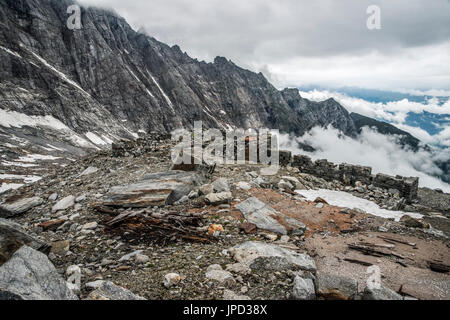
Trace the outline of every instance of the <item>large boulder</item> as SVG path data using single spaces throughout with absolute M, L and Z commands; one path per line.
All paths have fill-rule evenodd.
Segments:
M 24 245 L 26 245 L 36 250 L 40 251 L 44 253 L 49 253 L 51 247 L 44 242 L 40 240 L 36 237 L 25 232 L 20 225 L 11 221 L 1 218 L 0 219 L 0 265 L 6 262 L 18 249 Z
M 49 260 L 46 255 L 29 247 L 24 245 L 12 255 L 10 259 L 0 267 L 0 300 L 78 300 L 77 296 L 67 287 L 66 282 L 58 273 L 56 269 Z
M 302 235 L 307 226 L 296 219 L 287 216 L 275 210 L 255 197 L 251 197 L 235 206 L 235 208 L 241 212 L 247 220 L 247 221 L 256 225 L 260 229 L 266 230 L 284 235 L 291 233 L 297 235 Z
M 316 271 L 316 266 L 314 260 L 308 255 L 280 247 L 274 244 L 269 244 L 261 242 L 246 242 L 229 249 L 234 254 L 234 258 L 240 263 L 242 263 L 248 266 L 253 270 L 261 269 L 270 270 L 277 270 L 296 269 L 310 271 Z
M 206 177 L 195 172 L 177 171 L 168 171 L 145 175 L 140 182 L 134 184 L 118 186 L 111 188 L 104 201 L 99 204 L 114 207 L 137 208 L 142 208 L 152 206 L 159 206 L 172 205 L 183 197 L 188 195 L 196 186 L 200 186 L 206 181 Z
M 0 205 L 0 218 L 10 218 L 25 213 L 31 209 L 42 204 L 44 199 L 37 197 L 32 197 L 30 198 L 25 198 L 19 199 L 12 201 L 7 201 L 1 204 Z

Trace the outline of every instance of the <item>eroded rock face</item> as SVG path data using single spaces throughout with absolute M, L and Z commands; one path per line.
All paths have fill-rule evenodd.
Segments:
M 0 267 L 0 300 L 4 299 L 13 300 L 78 300 L 77 296 L 67 287 L 66 283 L 49 260 L 46 255 L 27 246 L 23 246 L 17 250 L 9 260 Z
M 101 202 L 101 205 L 116 207 L 132 208 L 171 205 L 190 193 L 195 187 L 200 185 L 205 182 L 206 178 L 194 172 L 176 171 L 167 171 L 145 175 L 140 182 L 133 184 L 113 187 L 107 195 L 105 200 Z
M 42 204 L 44 200 L 38 197 L 32 197 L 30 198 L 24 198 L 11 202 L 4 203 L 0 204 L 0 217 L 5 218 L 10 218 L 25 213 L 31 209 Z
M 230 249 L 237 261 L 247 265 L 252 269 L 284 270 L 289 269 L 297 269 L 309 271 L 316 271 L 316 266 L 314 260 L 309 255 L 280 247 L 274 244 L 268 244 L 261 242 L 246 242 Z
M 213 63 L 200 62 L 190 57 L 177 46 L 171 47 L 144 34 L 134 31 L 124 19 L 109 11 L 96 8 L 82 8 L 82 24 L 84 28 L 79 32 L 73 32 L 66 27 L 67 8 L 75 2 L 71 0 L 51 1 L 37 1 L 17 0 L 0 7 L 2 22 L 0 29 L 0 95 L 5 109 L 42 115 L 50 115 L 59 120 L 80 136 L 89 132 L 95 132 L 97 136 L 132 138 L 139 130 L 169 132 L 175 128 L 192 127 L 194 120 L 202 120 L 207 127 L 223 128 L 226 123 L 241 128 L 278 128 L 285 132 L 294 132 L 301 135 L 315 125 L 326 126 L 330 124 L 350 135 L 356 135 L 356 128 L 348 112 L 334 100 L 318 103 L 303 99 L 297 90 L 289 89 L 280 92 L 262 75 L 241 68 L 225 58 L 217 57 Z M 43 145 L 59 134 L 48 136 L 39 129 L 39 142 Z M 41 15 L 48 22 L 43 29 L 40 23 Z M 65 149 L 70 150 L 70 143 L 65 140 Z M 72 145 L 78 152 L 81 146 L 76 143 Z M 25 132 L 17 128 L 11 128 L 11 135 L 15 131 Z M 90 143 L 86 140 L 92 150 L 95 143 Z M 62 144 L 64 139 L 57 137 Z

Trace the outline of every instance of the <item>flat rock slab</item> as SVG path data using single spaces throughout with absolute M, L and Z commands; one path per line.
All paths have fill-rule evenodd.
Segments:
M 26 245 L 36 250 L 40 251 L 44 253 L 49 253 L 51 246 L 50 246 L 33 235 L 28 234 L 20 225 L 11 221 L 1 218 L 0 219 L 0 265 L 6 262 L 18 249 L 24 245 Z
M 59 201 L 53 206 L 52 211 L 53 213 L 56 212 L 65 210 L 74 206 L 75 202 L 75 197 L 73 196 L 67 196 Z
M 309 255 L 280 247 L 280 246 L 273 244 L 269 244 L 261 242 L 246 242 L 230 249 L 237 261 L 247 265 L 252 269 L 284 270 L 289 269 L 297 269 L 309 271 L 316 271 L 316 265 L 313 259 Z
M 291 233 L 298 235 L 302 234 L 306 228 L 306 225 L 296 219 L 288 217 L 277 211 L 255 197 L 252 197 L 235 206 L 236 209 L 240 210 L 248 222 L 255 224 L 260 229 L 266 230 L 284 235 Z M 282 220 L 285 223 L 281 223 Z
M 23 246 L 17 250 L 9 260 L 0 267 L 0 300 L 78 300 L 77 296 L 68 288 L 65 281 L 58 273 L 56 269 L 49 260 L 46 255 L 27 246 Z
M 23 198 L 12 202 L 8 202 L 0 204 L 0 217 L 5 218 L 9 218 L 25 213 L 31 209 L 42 204 L 44 200 L 38 197 L 32 197 L 30 198 Z
M 97 289 L 91 292 L 88 296 L 86 300 L 147 300 L 142 297 L 137 295 L 126 289 L 116 285 L 113 282 L 106 281 L 96 283 Z
M 137 208 L 143 208 L 151 206 L 159 206 L 172 205 L 183 197 L 188 195 L 196 187 L 203 184 L 207 178 L 195 172 L 175 171 L 167 171 L 145 175 L 141 181 L 137 183 L 128 185 L 118 186 L 111 188 L 104 201 L 99 204 L 114 207 Z

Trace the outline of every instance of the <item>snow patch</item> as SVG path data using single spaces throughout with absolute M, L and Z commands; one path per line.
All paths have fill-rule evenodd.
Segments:
M 37 161 L 38 160 L 56 160 L 61 158 L 49 155 L 31 154 L 28 155 L 19 157 L 18 161 L 28 163 L 32 163 Z
M 36 127 L 40 126 L 42 127 L 46 127 L 58 130 L 70 130 L 67 126 L 57 119 L 52 116 L 48 115 L 44 116 L 31 116 L 21 113 L 14 111 L 8 111 L 0 108 L 0 125 L 9 128 L 13 127 L 18 128 L 25 126 Z
M 85 135 L 90 141 L 96 145 L 100 145 L 101 146 L 109 144 L 103 140 L 98 136 L 95 134 L 91 132 L 87 132 Z
M 13 55 L 19 58 L 22 58 L 22 56 L 16 52 L 13 51 L 2 46 L 0 46 L 0 50 L 1 49 L 12 55 Z
M 160 86 L 159 84 L 153 76 L 153 75 L 149 74 L 151 73 L 147 71 L 149 75 L 154 83 L 158 88 L 161 93 L 172 110 L 173 111 L 175 111 L 173 107 L 173 105 L 170 99 L 169 98 Z
M 354 209 L 355 208 L 362 210 L 372 215 L 388 219 L 393 218 L 398 222 L 402 216 L 407 215 L 419 219 L 424 216 L 419 214 L 413 213 L 408 213 L 400 211 L 392 211 L 380 208 L 376 203 L 360 198 L 356 197 L 349 193 L 340 191 L 336 191 L 324 189 L 320 189 L 318 190 L 296 190 L 295 192 L 303 196 L 310 201 L 314 201 L 318 197 L 320 197 L 327 201 L 331 205 L 341 207 Z

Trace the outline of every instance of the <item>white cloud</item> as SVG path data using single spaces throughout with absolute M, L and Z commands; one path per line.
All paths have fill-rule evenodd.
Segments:
M 287 149 L 292 151 L 296 154 L 308 154 L 304 151 L 298 148 L 296 141 L 306 143 L 314 147 L 317 151 L 313 153 L 308 153 L 314 159 L 326 159 L 337 164 L 342 163 L 348 163 L 360 165 L 369 166 L 373 168 L 373 173 L 383 173 L 393 175 L 412 176 L 420 178 L 420 187 L 440 188 L 446 192 L 450 192 L 450 185 L 433 176 L 442 174 L 442 171 L 434 164 L 433 160 L 439 157 L 448 158 L 450 155 L 449 149 L 445 150 L 435 154 L 424 151 L 414 152 L 402 149 L 398 144 L 395 137 L 380 134 L 368 128 L 364 128 L 360 136 L 357 140 L 342 135 L 335 129 L 331 127 L 327 129 L 316 127 L 302 137 L 297 138 L 287 135 L 280 135 L 280 144 L 283 149 Z
M 300 91 L 301 96 L 312 101 L 322 101 L 333 98 L 345 107 L 348 111 L 358 113 L 368 117 L 375 118 L 391 122 L 398 128 L 411 134 L 423 142 L 429 144 L 446 146 L 450 146 L 450 128 L 447 126 L 441 126 L 443 130 L 437 134 L 433 135 L 418 127 L 413 127 L 404 123 L 409 112 L 418 113 L 428 112 L 436 114 L 450 114 L 450 99 L 442 105 L 435 99 L 429 99 L 426 103 L 414 102 L 406 99 L 384 103 L 380 103 L 370 102 L 363 99 L 352 97 L 341 93 L 335 92 L 314 90 L 306 92 Z
M 427 89 L 450 90 L 450 22 L 448 15 L 450 4 L 449 0 L 433 0 L 432 6 L 428 0 L 316 0 L 283 0 L 279 1 L 265 0 L 196 0 L 151 0 L 80 0 L 85 4 L 111 7 L 126 18 L 135 29 L 144 28 L 148 34 L 170 45 L 177 44 L 195 58 L 212 61 L 215 56 L 225 56 L 241 66 L 262 72 L 275 81 L 277 86 L 315 84 L 323 86 L 354 86 L 383 89 L 402 88 L 406 90 Z M 366 12 L 367 6 L 380 5 L 382 18 L 382 30 L 369 31 L 365 23 L 368 17 Z

